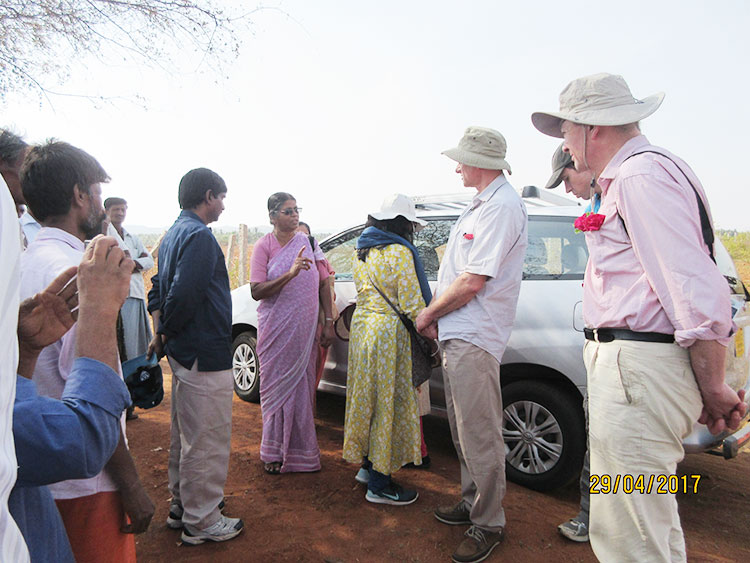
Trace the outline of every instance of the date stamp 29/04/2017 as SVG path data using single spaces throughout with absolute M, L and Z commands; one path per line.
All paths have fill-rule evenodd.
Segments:
M 599 475 L 590 474 L 589 494 L 615 494 L 621 492 L 625 494 L 632 494 L 636 493 L 645 494 L 675 494 L 679 493 L 688 494 L 697 494 L 701 475 L 697 474 L 686 475 L 664 474 L 639 475 L 623 474 L 610 475 L 606 474 Z

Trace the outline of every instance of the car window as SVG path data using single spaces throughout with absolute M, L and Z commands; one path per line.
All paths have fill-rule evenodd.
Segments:
M 544 279 L 582 279 L 585 271 L 588 254 L 583 233 L 575 233 L 572 217 L 552 217 L 530 216 L 528 227 L 528 246 L 524 264 L 523 279 L 535 280 Z
M 456 218 L 449 219 L 438 219 L 429 221 L 427 225 L 419 232 L 415 234 L 414 243 L 422 260 L 428 280 L 437 280 L 439 266 L 444 254 L 451 228 Z
M 360 227 L 350 230 L 332 239 L 326 241 L 321 245 L 321 249 L 324 253 L 329 263 L 335 272 L 335 280 L 353 280 L 353 261 L 356 250 L 355 246 L 358 238 L 365 226 Z

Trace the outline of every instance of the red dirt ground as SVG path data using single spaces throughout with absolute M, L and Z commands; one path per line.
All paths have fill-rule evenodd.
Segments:
M 178 561 L 182 562 L 293 561 L 338 563 L 391 561 L 406 562 L 450 561 L 450 555 L 461 540 L 465 528 L 442 525 L 431 514 L 437 505 L 451 504 L 459 498 L 458 466 L 446 421 L 426 416 L 425 431 L 432 461 L 431 470 L 401 470 L 396 479 L 418 490 L 421 498 L 405 508 L 374 505 L 364 501 L 365 487 L 353 481 L 357 467 L 342 461 L 344 398 L 318 393 L 317 430 L 323 465 L 321 472 L 310 474 L 266 475 L 258 458 L 261 435 L 260 406 L 234 399 L 232 446 L 227 484 L 225 514 L 244 518 L 244 533 L 229 542 L 191 547 L 180 545 L 179 533 L 165 527 L 170 496 L 167 486 L 167 461 L 169 442 L 169 389 L 172 381 L 166 362 L 162 362 L 166 392 L 163 404 L 150 411 L 137 410 L 141 418 L 128 423 L 128 438 L 141 476 L 157 508 L 150 530 L 137 538 L 137 554 L 140 562 Z M 750 561 L 750 453 L 745 452 L 732 462 L 704 454 L 689 456 L 679 467 L 680 474 L 701 474 L 698 493 L 679 496 L 680 511 L 686 535 L 689 561 Z M 559 536 L 555 527 L 578 512 L 578 492 L 575 484 L 550 493 L 540 493 L 509 483 L 504 505 L 508 521 L 506 541 L 496 549 L 488 560 L 583 562 L 596 560 L 588 544 L 574 544 Z

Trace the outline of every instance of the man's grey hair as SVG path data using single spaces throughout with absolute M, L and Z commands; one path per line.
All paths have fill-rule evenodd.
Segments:
M 20 157 L 27 148 L 28 146 L 20 136 L 7 129 L 0 129 L 0 161 L 8 166 L 12 166 L 18 163 Z
M 634 129 L 639 132 L 641 131 L 640 122 L 635 122 L 633 123 L 616 126 L 615 127 L 619 132 L 624 134 L 628 134 L 632 133 Z

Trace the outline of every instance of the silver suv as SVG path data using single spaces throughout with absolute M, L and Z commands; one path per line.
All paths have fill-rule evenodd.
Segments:
M 543 490 L 565 485 L 577 476 L 587 446 L 582 401 L 586 386 L 586 376 L 583 360 L 582 282 L 588 255 L 584 236 L 575 232 L 572 224 L 584 209 L 571 200 L 528 186 L 522 193 L 528 212 L 528 246 L 515 323 L 501 366 L 504 409 L 503 432 L 506 448 L 506 471 L 509 479 L 534 489 Z M 232 291 L 235 393 L 242 399 L 255 402 L 259 400 L 259 368 L 255 349 L 257 322 L 256 305 L 247 285 Z M 460 195 L 414 197 L 419 217 L 428 221 L 428 225 L 414 237 L 424 264 L 428 278 L 434 287 L 439 266 L 452 225 L 471 196 L 468 191 Z M 325 239 L 319 244 L 336 273 L 336 303 L 340 311 L 352 306 L 357 295 L 352 276 L 356 241 L 365 225 L 359 225 Z M 698 425 L 685 444 L 688 452 L 705 451 L 721 447 L 726 458 L 735 456 L 739 448 L 750 440 L 750 425 L 746 416 L 744 428 L 733 435 L 712 436 L 703 425 Z M 345 395 L 349 342 L 337 337 L 329 353 L 319 390 Z M 750 396 L 750 382 L 744 330 L 740 331 L 731 348 L 732 369 L 726 378 L 735 389 L 744 387 Z M 742 327 L 750 323 L 746 310 L 744 290 L 727 252 L 722 246 L 717 252 L 720 268 L 732 280 L 738 312 L 734 320 Z M 446 417 L 441 368 L 436 368 L 430 383 L 432 414 Z

